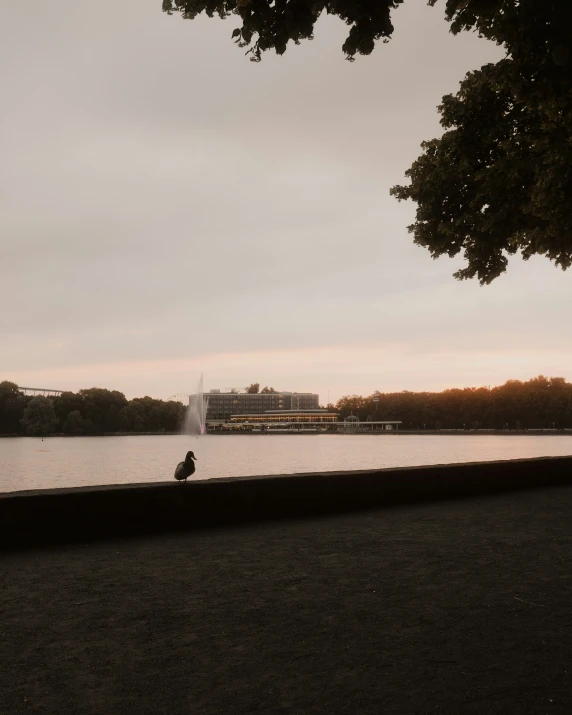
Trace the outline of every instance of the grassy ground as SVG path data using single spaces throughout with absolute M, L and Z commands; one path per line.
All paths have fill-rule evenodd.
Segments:
M 6 715 L 25 713 L 96 714 L 314 714 L 529 713 L 572 713 L 572 489 L 556 489 L 294 522 L 283 522 L 6 554 L 0 556 L 0 712 Z

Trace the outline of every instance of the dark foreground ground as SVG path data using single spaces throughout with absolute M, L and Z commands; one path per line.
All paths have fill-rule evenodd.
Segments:
M 99 714 L 306 714 L 529 713 L 572 713 L 572 489 L 559 488 L 461 501 L 410 506 L 368 513 L 275 523 L 13 553 L 0 555 L 0 712 L 4 715 L 24 713 Z

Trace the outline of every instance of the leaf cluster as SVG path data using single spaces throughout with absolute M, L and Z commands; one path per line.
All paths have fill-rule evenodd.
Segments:
M 477 277 L 481 284 L 488 284 L 506 270 L 507 256 L 520 252 L 525 260 L 534 255 L 543 255 L 565 270 L 572 262 L 572 0 L 445 0 L 445 17 L 454 33 L 473 31 L 505 48 L 506 56 L 496 64 L 489 64 L 466 75 L 457 94 L 445 96 L 439 109 L 444 135 L 422 144 L 423 152 L 406 173 L 411 183 L 394 187 L 391 192 L 398 200 L 411 199 L 418 204 L 415 222 L 409 228 L 417 244 L 428 249 L 433 257 L 463 255 L 468 265 L 454 275 L 461 279 Z M 212 16 L 240 18 L 242 24 L 231 33 L 239 46 L 247 48 L 252 60 L 259 62 L 264 51 L 273 50 L 282 55 L 289 44 L 313 38 L 316 22 L 323 13 L 336 15 L 350 28 L 342 49 L 350 61 L 358 54 L 371 54 L 378 40 L 388 41 L 394 32 L 390 14 L 405 0 L 163 0 L 163 10 L 192 19 L 203 13 Z
M 482 284 L 488 284 L 506 270 L 507 256 L 520 252 L 525 260 L 534 255 L 543 255 L 565 270 L 572 264 L 572 4 L 566 0 L 509 0 L 460 2 L 451 0 L 446 4 L 453 31 L 473 29 L 506 47 L 506 58 L 467 74 L 457 94 L 445 96 L 439 108 L 444 135 L 422 144 L 423 153 L 406 173 L 411 184 L 392 188 L 391 193 L 400 200 L 412 198 L 418 205 L 415 223 L 409 227 L 417 244 L 427 248 L 433 257 L 463 253 L 468 265 L 454 275 L 461 279 L 477 277 Z
M 486 429 L 572 429 L 572 384 L 560 377 L 547 378 L 540 376 L 527 381 L 509 380 L 504 384 L 491 389 L 487 387 L 455 389 L 450 389 L 439 392 L 418 392 L 406 391 L 390 393 L 376 392 L 368 397 L 355 395 L 343 397 L 336 405 L 342 419 L 351 414 L 359 416 L 364 421 L 371 417 L 380 420 L 402 420 L 402 429 L 449 429 L 453 430 Z
M 342 48 L 348 59 L 352 60 L 356 54 L 366 55 L 372 53 L 376 41 L 382 38 L 387 41 L 394 29 L 390 18 L 390 12 L 405 0 L 184 0 L 163 0 L 163 10 L 170 14 L 178 12 L 186 19 L 193 19 L 203 13 L 210 17 L 217 16 L 223 19 L 232 16 L 240 19 L 241 25 L 233 30 L 232 36 L 239 47 L 248 47 L 247 53 L 252 61 L 259 62 L 264 51 L 273 50 L 280 55 L 284 54 L 290 41 L 298 45 L 303 40 L 312 40 L 314 36 L 314 26 L 322 13 L 339 16 L 350 29 Z

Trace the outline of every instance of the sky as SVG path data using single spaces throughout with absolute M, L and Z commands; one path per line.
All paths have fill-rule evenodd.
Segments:
M 432 259 L 426 250 L 414 245 L 407 228 L 414 218 L 415 204 L 398 202 L 388 194 L 420 152 L 420 142 L 441 134 L 436 107 L 444 94 L 455 92 L 465 73 L 501 56 L 501 49 L 473 34 L 450 35 L 441 3 L 430 9 L 423 0 L 410 0 L 393 14 L 395 38 L 349 64 L 340 49 L 348 29 L 336 18 L 321 18 L 313 41 L 290 47 L 283 57 L 267 54 L 260 64 L 251 63 L 229 38 L 238 21 L 201 18 L 191 22 L 161 13 L 161 0 L 101 0 L 97 3 L 31 0 L 26 3 L 3 3 L 0 9 L 0 59 L 3 108 L 0 154 L 0 377 L 24 386 L 74 390 L 95 386 L 161 398 L 194 391 L 202 372 L 206 388 L 242 387 L 256 381 L 282 390 L 319 392 L 322 404 L 348 394 L 490 385 L 542 375 L 572 378 L 572 335 L 568 320 L 572 277 L 544 259 L 510 259 L 508 273 L 486 287 L 452 278 L 463 259 Z

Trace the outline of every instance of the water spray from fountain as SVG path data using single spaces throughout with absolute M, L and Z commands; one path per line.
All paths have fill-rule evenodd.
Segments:
M 189 402 L 185 417 L 184 429 L 184 433 L 197 436 L 206 434 L 206 424 L 208 405 L 208 396 L 203 395 L 203 375 L 201 374 L 196 394 L 190 395 Z

